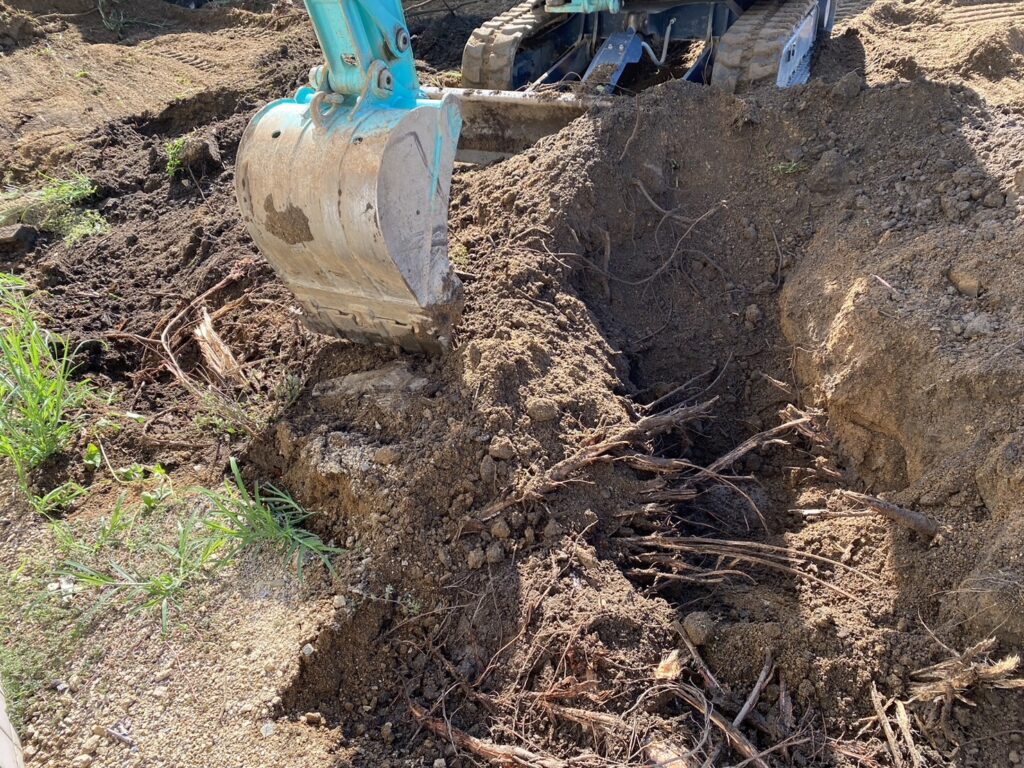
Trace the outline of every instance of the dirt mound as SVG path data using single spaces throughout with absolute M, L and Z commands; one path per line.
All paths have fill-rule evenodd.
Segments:
M 1012 26 L 993 35 L 987 35 L 969 50 L 967 51 L 962 71 L 965 76 L 977 75 L 990 80 L 997 80 L 1008 77 L 1019 77 L 1024 71 L 1024 30 L 1018 27 Z
M 13 9 L 4 3 L 0 3 L 0 52 L 7 52 L 14 48 L 27 45 L 43 34 L 38 25 L 29 14 Z

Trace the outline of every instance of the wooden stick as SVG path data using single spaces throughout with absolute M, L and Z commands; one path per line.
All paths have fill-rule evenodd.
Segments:
M 552 756 L 537 754 L 523 748 L 497 744 L 488 740 L 476 738 L 436 718 L 430 717 L 424 709 L 415 704 L 410 704 L 410 710 L 413 717 L 437 735 L 449 740 L 457 746 L 470 751 L 484 758 L 509 766 L 519 766 L 523 768 L 570 768 L 569 764 L 562 760 Z
M 919 512 L 907 509 L 874 496 L 845 490 L 840 492 L 842 496 L 865 505 L 889 519 L 913 530 L 930 539 L 935 537 L 940 531 L 939 523 Z
M 733 723 L 734 727 L 739 727 L 749 712 L 756 704 L 759 698 L 761 692 L 769 677 L 772 667 L 772 658 L 769 650 L 765 655 L 765 664 L 754 686 L 736 717 L 734 718 Z
M 712 724 L 722 732 L 730 746 L 758 768 L 768 768 L 767 763 L 761 758 L 758 750 L 721 714 L 713 709 L 698 691 L 688 686 L 681 685 L 673 689 L 674 693 L 695 709 L 709 719 Z
M 923 756 L 918 749 L 915 743 L 910 726 L 909 718 L 905 705 L 900 699 L 895 700 L 896 716 L 896 720 L 902 734 L 914 768 L 921 768 L 924 764 Z
M 893 731 L 881 699 L 881 697 L 873 681 L 870 690 L 872 704 L 875 710 L 881 727 L 886 740 L 896 768 L 904 768 L 905 764 L 902 752 L 899 748 Z

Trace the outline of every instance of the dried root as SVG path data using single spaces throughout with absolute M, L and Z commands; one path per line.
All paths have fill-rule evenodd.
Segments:
M 937 522 L 919 512 L 902 507 L 874 496 L 850 491 L 842 491 L 841 495 L 849 500 L 857 502 L 895 522 L 913 530 L 929 539 L 933 538 L 939 533 L 940 528 Z
M 695 406 L 678 406 L 661 413 L 643 417 L 634 424 L 621 427 L 602 439 L 597 439 L 551 467 L 531 481 L 519 495 L 498 501 L 485 508 L 480 514 L 479 519 L 484 521 L 492 519 L 509 507 L 526 502 L 539 501 L 543 496 L 564 486 L 579 470 L 601 461 L 609 460 L 611 454 L 615 452 L 673 430 L 707 415 L 717 400 L 713 399 Z

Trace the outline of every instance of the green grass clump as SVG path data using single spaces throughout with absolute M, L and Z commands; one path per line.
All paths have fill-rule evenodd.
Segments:
M 232 477 L 225 482 L 223 490 L 199 489 L 200 493 L 212 502 L 214 515 L 206 522 L 209 528 L 233 541 L 232 549 L 236 552 L 243 549 L 265 547 L 278 552 L 287 560 L 294 560 L 300 578 L 306 560 L 319 561 L 333 574 L 332 556 L 341 554 L 343 550 L 325 544 L 318 535 L 300 526 L 311 514 L 297 503 L 289 494 L 271 485 L 262 488 L 257 484 L 249 491 L 243 481 L 236 461 L 233 457 L 230 461 Z
M 73 413 L 84 404 L 92 392 L 89 383 L 72 381 L 72 351 L 63 340 L 42 328 L 36 319 L 26 295 L 26 284 L 18 278 L 0 273 L 0 409 L 0 456 L 11 462 L 23 489 L 28 489 L 28 473 L 68 444 L 79 428 Z
M 59 571 L 62 576 L 71 577 L 86 587 L 97 588 L 105 593 L 97 604 L 96 610 L 118 599 L 134 605 L 135 610 L 159 609 L 162 630 L 166 633 L 169 627 L 171 608 L 179 606 L 188 588 L 231 561 L 222 552 L 228 542 L 224 536 L 204 534 L 204 527 L 196 516 L 178 524 L 176 540 L 173 545 L 157 542 L 152 543 L 153 553 L 163 559 L 162 567 L 150 573 L 112 561 L 105 567 L 97 567 L 78 561 L 67 561 Z
M 98 211 L 79 207 L 96 193 L 96 187 L 85 174 L 76 173 L 68 178 L 48 178 L 46 184 L 39 189 L 27 190 L 15 187 L 10 188 L 0 196 L 0 225 L 24 222 L 56 235 L 73 244 L 88 236 L 107 232 L 110 226 Z
M 82 587 L 101 591 L 89 614 L 113 603 L 129 606 L 132 611 L 159 610 L 163 631 L 168 631 L 171 613 L 179 610 L 189 590 L 206 583 L 222 569 L 236 562 L 245 551 L 265 549 L 280 553 L 287 561 L 294 561 L 301 580 L 305 562 L 318 561 L 333 574 L 331 558 L 343 551 L 324 543 L 319 536 L 299 526 L 311 515 L 288 494 L 272 486 L 246 488 L 234 458 L 230 461 L 232 477 L 225 482 L 223 490 L 197 489 L 192 492 L 213 503 L 177 525 L 175 542 L 167 545 L 150 537 L 160 502 L 177 503 L 166 480 L 160 479 L 158 500 L 148 503 L 144 493 L 141 506 L 130 512 L 124 505 L 124 497 L 90 537 L 78 537 L 70 524 L 58 521 L 51 526 L 58 545 L 65 559 L 57 574 Z M 119 552 L 119 558 L 99 562 L 101 551 Z M 150 524 L 136 524 L 140 519 L 150 519 Z
M 166 173 L 169 178 L 174 179 L 184 166 L 183 161 L 189 137 L 185 135 L 166 143 L 164 148 L 167 156 Z

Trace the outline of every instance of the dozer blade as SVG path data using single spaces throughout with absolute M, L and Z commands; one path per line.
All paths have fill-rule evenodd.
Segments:
M 454 98 L 458 101 L 463 118 L 463 124 L 456 157 L 459 161 L 473 163 L 487 163 L 514 155 L 529 148 L 545 136 L 555 133 L 592 108 L 610 105 L 612 101 L 606 97 L 553 92 L 505 91 L 474 89 L 450 89 L 423 88 L 427 98 L 438 100 Z
M 462 310 L 462 287 L 447 258 L 447 219 L 450 185 L 461 118 L 455 99 L 423 100 L 408 108 L 336 106 L 326 111 L 307 87 L 291 98 L 270 103 L 252 118 L 239 144 L 236 169 L 236 189 L 242 216 L 254 241 L 302 307 L 307 322 L 314 330 L 364 343 L 396 344 L 409 351 L 435 353 L 451 346 L 450 333 Z

